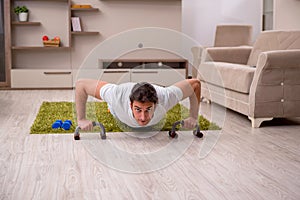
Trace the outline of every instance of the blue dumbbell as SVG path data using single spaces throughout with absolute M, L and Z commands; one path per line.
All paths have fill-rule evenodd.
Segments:
M 55 129 L 61 128 L 62 124 L 63 124 L 62 120 L 57 120 L 52 124 L 52 128 Z
M 70 130 L 70 129 L 72 125 L 72 121 L 70 120 L 66 120 L 62 123 L 61 128 L 63 128 L 65 130 Z

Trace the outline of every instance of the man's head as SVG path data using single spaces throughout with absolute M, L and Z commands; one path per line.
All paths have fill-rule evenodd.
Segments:
M 138 123 L 139 125 L 144 126 L 148 124 L 152 118 L 154 113 L 155 107 L 155 106 L 158 102 L 157 92 L 156 91 L 154 87 L 150 84 L 145 82 L 143 82 L 135 84 L 131 92 L 130 99 L 131 104 L 131 108 L 133 112 L 134 117 Z

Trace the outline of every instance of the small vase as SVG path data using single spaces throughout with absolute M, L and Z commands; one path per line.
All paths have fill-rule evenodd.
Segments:
M 20 22 L 24 22 L 28 21 L 28 13 L 20 13 L 18 14 L 19 20 Z

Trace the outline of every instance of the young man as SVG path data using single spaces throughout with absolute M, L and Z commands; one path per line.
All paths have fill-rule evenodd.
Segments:
M 125 83 L 118 85 L 102 81 L 87 79 L 83 79 L 76 82 L 76 89 L 75 96 L 78 126 L 83 130 L 91 130 L 93 126 L 91 121 L 86 119 L 86 104 L 88 96 L 92 96 L 107 102 L 109 108 L 112 115 L 122 122 L 133 128 L 151 126 L 156 124 L 165 116 L 166 112 L 174 106 L 180 101 L 188 97 L 190 102 L 190 116 L 184 120 L 184 127 L 190 129 L 195 127 L 197 123 L 200 99 L 200 81 L 196 79 L 187 79 L 174 84 L 174 85 L 167 87 L 163 87 L 151 84 L 145 82 L 141 83 Z

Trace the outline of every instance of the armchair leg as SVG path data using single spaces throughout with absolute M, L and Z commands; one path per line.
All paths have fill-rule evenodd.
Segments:
M 264 121 L 268 121 L 274 119 L 272 118 L 257 118 L 249 117 L 248 115 L 248 117 L 251 121 L 253 129 L 254 128 L 259 128 L 262 122 Z

